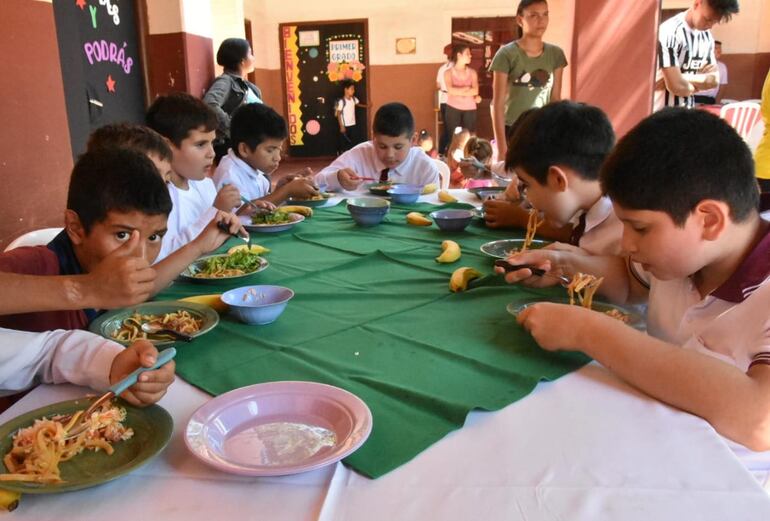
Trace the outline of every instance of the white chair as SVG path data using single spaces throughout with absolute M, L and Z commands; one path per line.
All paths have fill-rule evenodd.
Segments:
M 744 140 L 747 140 L 750 132 L 756 124 L 761 118 L 761 112 L 759 104 L 752 102 L 735 102 L 722 106 L 720 113 L 720 117 L 730 124 Z
M 450 177 L 451 175 L 449 167 L 445 162 L 438 159 L 433 159 L 439 171 L 440 179 L 440 189 L 444 190 L 448 189 L 450 182 Z
M 6 252 L 19 247 L 26 246 L 46 245 L 50 241 L 64 229 L 59 227 L 57 228 L 45 228 L 28 232 L 14 239 L 4 250 Z

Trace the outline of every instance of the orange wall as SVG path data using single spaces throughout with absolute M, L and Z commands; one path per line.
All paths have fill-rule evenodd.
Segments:
M 0 145 L 0 175 L 4 189 L 0 191 L 0 251 L 17 235 L 34 229 L 62 225 L 70 174 L 73 164 L 52 3 L 24 0 L 3 0 L 3 15 L 0 19 L 0 55 L 3 61 L 3 71 L 0 77 L 0 117 L 5 129 Z
M 751 54 L 723 54 L 722 59 L 728 69 L 728 83 L 720 92 L 720 97 L 739 100 L 752 99 L 759 99 L 764 80 L 770 67 L 770 52 Z

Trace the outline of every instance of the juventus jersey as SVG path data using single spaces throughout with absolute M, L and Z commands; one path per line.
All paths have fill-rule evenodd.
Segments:
M 704 66 L 717 63 L 714 53 L 715 44 L 713 36 L 710 30 L 703 31 L 692 29 L 685 21 L 686 12 L 682 12 L 669 19 L 660 25 L 658 36 L 658 68 L 656 80 L 662 80 L 662 68 L 675 67 L 679 68 L 682 74 L 695 74 Z M 655 110 L 668 106 L 674 106 L 693 107 L 693 96 L 684 97 L 676 96 L 664 88 L 658 89 L 655 94 Z

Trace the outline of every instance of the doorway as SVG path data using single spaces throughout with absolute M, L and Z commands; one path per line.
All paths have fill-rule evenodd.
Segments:
M 335 101 L 343 97 L 341 82 L 347 79 L 355 83 L 355 95 L 361 104 L 366 105 L 369 98 L 368 87 L 368 24 L 366 20 L 347 20 L 341 21 L 288 23 L 280 24 L 279 29 L 281 60 L 282 88 L 289 129 L 289 155 L 295 157 L 332 157 L 336 155 L 340 139 L 339 124 L 334 114 Z M 356 107 L 355 114 L 359 139 L 368 140 L 368 110 L 364 107 Z

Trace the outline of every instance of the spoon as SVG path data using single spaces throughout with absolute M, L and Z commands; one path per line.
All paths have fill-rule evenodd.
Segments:
M 506 273 L 516 271 L 523 269 L 529 269 L 533 275 L 543 277 L 551 277 L 560 281 L 564 285 L 568 285 L 572 282 L 569 278 L 563 275 L 556 275 L 529 264 L 512 264 L 503 259 L 495 260 L 494 266 L 503 268 Z
M 88 427 L 86 420 L 103 404 L 114 397 L 119 395 L 127 389 L 136 383 L 138 378 L 141 373 L 157 369 L 172 360 L 176 354 L 176 348 L 170 347 L 160 352 L 155 363 L 150 367 L 140 367 L 118 382 L 109 388 L 107 392 L 93 402 L 88 409 L 78 416 L 74 424 L 70 426 L 64 438 L 66 440 L 76 437 L 85 431 Z
M 141 324 L 142 331 L 149 334 L 162 334 L 169 335 L 173 337 L 178 340 L 189 342 L 193 340 L 193 337 L 187 334 L 176 331 L 168 328 L 164 328 L 158 324 L 154 324 L 147 322 Z

